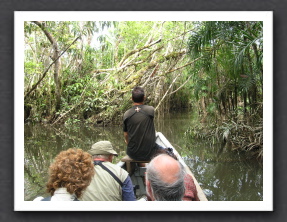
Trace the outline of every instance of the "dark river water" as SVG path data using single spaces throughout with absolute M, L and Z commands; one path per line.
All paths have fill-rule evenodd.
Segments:
M 173 113 L 163 116 L 159 119 L 155 119 L 155 126 L 157 131 L 162 132 L 175 148 L 181 155 L 186 163 L 194 174 L 206 195 L 209 201 L 263 201 L 263 168 L 261 164 L 255 160 L 250 160 L 246 154 L 239 153 L 222 149 L 219 144 L 191 138 L 186 136 L 186 132 L 192 124 L 197 124 L 190 112 Z M 25 190 L 25 200 L 29 201 L 40 195 L 47 196 L 45 192 L 45 184 L 47 180 L 47 176 L 48 168 L 53 159 L 60 151 L 75 147 L 88 151 L 93 143 L 102 140 L 108 140 L 113 143 L 119 155 L 114 161 L 114 163 L 118 162 L 125 154 L 125 145 L 121 126 L 111 126 L 111 127 L 75 125 L 71 126 L 61 126 L 53 127 L 46 125 L 29 125 L 25 124 L 25 150 L 24 154 Z

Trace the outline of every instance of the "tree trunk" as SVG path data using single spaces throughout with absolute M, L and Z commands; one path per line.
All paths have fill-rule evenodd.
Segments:
M 52 58 L 53 61 L 55 61 L 54 66 L 54 73 L 55 91 L 55 99 L 56 97 L 55 110 L 56 112 L 60 110 L 61 106 L 61 89 L 59 77 L 60 64 L 60 60 L 56 58 L 60 57 L 59 56 L 59 52 L 58 45 L 56 41 L 52 35 L 47 30 L 44 23 L 38 21 L 34 21 L 35 24 L 39 26 L 46 36 L 52 45 L 54 52 Z
M 54 69 L 54 73 L 55 89 L 56 103 L 55 108 L 56 112 L 60 110 L 61 106 L 61 87 L 59 77 L 60 63 L 58 59 L 55 63 Z M 53 58 L 53 60 L 58 57 L 59 51 L 55 51 Z

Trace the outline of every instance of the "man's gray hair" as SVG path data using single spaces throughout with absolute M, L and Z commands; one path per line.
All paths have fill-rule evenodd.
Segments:
M 183 199 L 185 191 L 185 187 L 184 180 L 186 172 L 185 172 L 184 168 L 180 162 L 177 163 L 180 165 L 180 169 L 176 176 L 177 180 L 173 183 L 168 183 L 163 181 L 161 175 L 157 172 L 156 168 L 153 163 L 154 162 L 150 162 L 147 169 L 147 173 L 148 179 L 150 183 L 154 198 L 158 201 L 180 201 Z

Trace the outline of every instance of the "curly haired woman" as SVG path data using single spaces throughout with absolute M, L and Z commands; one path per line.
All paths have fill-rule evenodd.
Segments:
M 46 186 L 47 187 L 46 191 L 51 194 L 51 197 L 44 198 L 42 197 L 38 197 L 33 201 L 74 201 L 81 197 L 83 190 L 89 185 L 94 174 L 95 173 L 91 155 L 83 150 L 74 148 L 71 148 L 67 150 L 60 152 L 56 157 L 54 161 L 49 168 L 49 178 L 48 182 Z

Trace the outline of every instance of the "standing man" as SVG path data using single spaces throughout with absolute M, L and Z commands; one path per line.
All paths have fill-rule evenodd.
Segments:
M 127 155 L 131 158 L 135 160 L 139 160 L 143 161 L 150 160 L 153 155 L 154 155 L 155 151 L 158 147 L 155 142 L 156 138 L 156 134 L 153 119 L 154 121 L 154 107 L 146 105 L 144 105 L 145 96 L 144 89 L 140 87 L 135 87 L 132 91 L 132 95 L 133 107 L 125 112 L 123 119 L 123 124 L 124 138 L 127 145 Z
M 95 174 L 90 184 L 84 192 L 82 198 L 79 200 L 88 201 L 136 201 L 134 194 L 133 185 L 130 177 L 126 171 L 120 167 L 111 163 L 115 154 L 117 157 L 117 152 L 113 148 L 112 144 L 108 141 L 100 141 L 94 144 L 88 152 L 92 155 L 94 164 Z
M 160 154 L 151 160 L 147 167 L 146 182 L 146 190 L 148 195 L 152 201 L 182 201 L 185 193 L 185 183 L 184 185 L 185 172 L 183 166 L 176 160 L 170 156 L 166 154 Z

